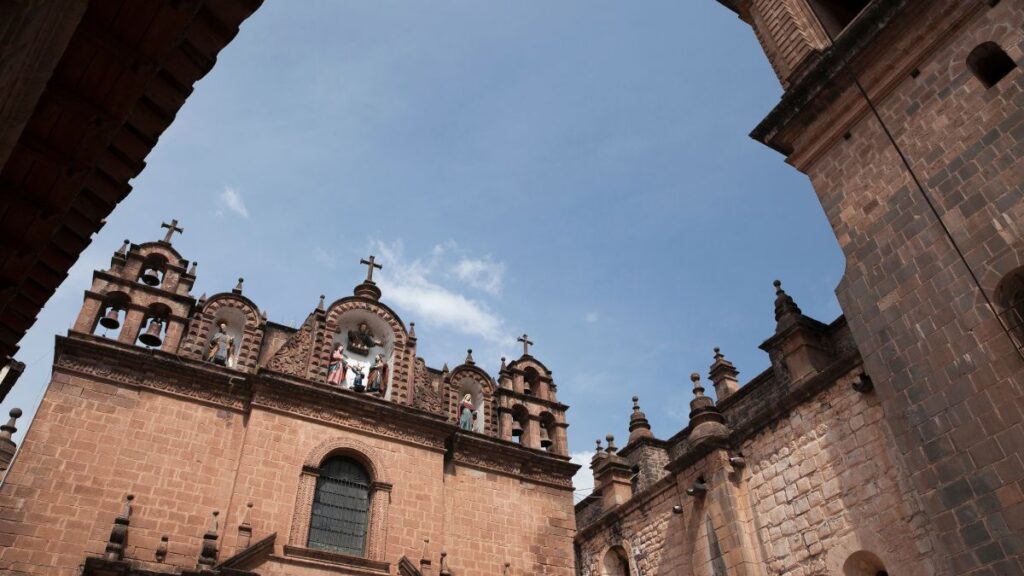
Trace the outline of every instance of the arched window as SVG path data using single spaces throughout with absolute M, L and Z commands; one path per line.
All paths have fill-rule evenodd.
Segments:
M 537 394 L 540 380 L 540 376 L 536 369 L 530 367 L 525 370 L 524 375 L 523 393 L 527 395 L 533 395 Z
M 550 412 L 542 412 L 539 418 L 539 432 L 540 436 L 539 443 L 541 448 L 548 451 L 553 451 L 556 429 L 555 418 Z
M 999 314 L 1003 325 L 1010 333 L 1018 347 L 1024 349 L 1024 268 L 1018 268 L 1003 278 L 997 287 L 995 293 L 995 299 L 1000 308 Z
M 846 28 L 868 4 L 870 0 L 809 0 L 809 5 L 830 38 L 834 38 Z
M 631 574 L 628 557 L 624 549 L 620 546 L 614 546 L 607 551 L 602 562 L 602 576 L 630 576 Z
M 162 285 L 167 265 L 167 259 L 159 254 L 150 254 L 145 259 L 141 267 L 138 281 L 150 286 L 157 287 Z
M 988 41 L 974 48 L 967 57 L 967 66 L 976 78 L 987 88 L 994 86 L 1017 66 L 1010 56 L 995 42 Z
M 307 547 L 314 549 L 320 549 L 358 556 L 363 556 L 365 552 L 370 500 L 370 479 L 364 468 L 352 459 L 341 457 L 333 457 L 324 461 L 319 470 L 311 514 Z
M 532 440 L 529 436 L 529 414 L 526 408 L 522 405 L 516 405 L 511 409 L 512 423 L 512 439 L 522 445 L 529 446 Z
M 164 336 L 166 335 L 167 321 L 170 314 L 170 309 L 166 304 L 160 303 L 155 303 L 150 305 L 146 313 L 143 325 L 145 327 L 136 337 L 137 341 L 145 346 L 153 348 L 158 348 L 163 344 Z

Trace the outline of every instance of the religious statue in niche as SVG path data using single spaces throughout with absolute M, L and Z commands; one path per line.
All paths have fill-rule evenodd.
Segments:
M 470 431 L 474 430 L 474 426 L 477 418 L 477 411 L 472 402 L 472 394 L 466 393 L 459 405 L 459 425 L 460 429 Z
M 328 384 L 337 386 L 341 386 L 345 384 L 346 376 L 348 368 L 348 364 L 343 355 L 344 349 L 344 345 L 338 344 L 332 355 L 328 370 Z
M 350 352 L 366 356 L 370 349 L 375 346 L 383 346 L 383 342 L 377 338 L 371 331 L 367 322 L 361 321 L 355 330 L 349 330 L 347 335 L 348 341 L 348 348 Z
M 377 354 L 375 358 L 374 363 L 369 372 L 367 391 L 378 393 L 382 398 L 385 396 L 387 389 L 388 366 L 382 354 Z
M 363 382 L 365 376 L 363 372 L 363 366 L 357 362 L 353 362 L 347 366 L 352 370 L 354 375 L 352 389 L 357 392 L 362 392 L 366 390 Z
M 206 357 L 206 361 L 219 365 L 233 368 L 235 363 L 235 341 L 234 337 L 227 333 L 227 324 L 223 320 L 217 322 L 217 331 L 211 339 L 208 351 Z

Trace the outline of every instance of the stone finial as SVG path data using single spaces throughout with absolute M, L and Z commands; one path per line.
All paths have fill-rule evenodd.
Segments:
M 107 560 L 118 561 L 123 560 L 129 525 L 132 508 L 131 503 L 135 496 L 131 494 L 127 494 L 126 497 L 124 507 L 120 515 L 115 518 L 113 527 L 105 549 L 105 556 Z
M 239 276 L 236 286 L 233 288 L 232 292 L 235 294 L 242 294 L 243 288 L 244 278 L 240 277 Z
M 781 281 L 775 280 L 773 284 L 776 290 L 775 311 L 775 318 L 778 324 L 783 324 L 784 320 L 791 318 L 797 318 L 801 316 L 802 312 L 793 299 L 781 288 Z
M 645 413 L 641 411 L 638 402 L 638 396 L 635 395 L 632 397 L 633 405 L 632 413 L 630 417 L 629 428 L 630 435 L 627 443 L 630 444 L 643 438 L 653 438 L 649 422 L 646 417 Z
M 410 322 L 409 337 L 410 339 L 414 339 L 416 338 L 415 327 L 415 322 Z
M 614 436 L 611 434 L 607 434 L 605 438 L 607 443 L 606 453 L 610 456 L 615 455 L 618 450 L 614 443 Z
M 10 465 L 16 452 L 17 447 L 12 438 L 14 433 L 17 431 L 16 424 L 16 420 L 22 416 L 22 410 L 18 408 L 12 408 L 9 413 L 10 418 L 5 425 L 0 426 L 0 471 L 6 470 Z
M 243 513 L 243 517 L 238 527 L 239 539 L 239 545 L 242 549 L 247 548 L 251 544 L 252 528 L 250 521 L 251 517 L 251 511 L 253 507 L 253 502 L 246 502 L 246 507 Z
M 439 576 L 451 576 L 451 572 L 447 565 L 447 552 L 443 549 L 440 554 L 440 565 Z
M 714 404 L 710 398 L 704 395 L 705 390 L 701 383 L 700 376 L 697 372 L 691 374 L 690 378 L 693 383 L 693 390 L 694 398 L 690 401 L 691 411 L 691 420 L 695 414 L 700 411 L 705 410 Z
M 432 572 L 431 566 L 432 562 L 428 556 L 429 538 L 423 538 L 423 549 L 419 563 L 421 576 L 431 576 Z
M 218 522 L 217 518 L 219 514 L 218 510 L 212 511 L 211 523 L 209 528 L 202 538 L 202 543 L 197 565 L 211 567 L 216 564 L 218 555 L 217 541 L 218 537 Z
M 201 309 L 202 308 L 204 307 L 208 299 L 206 293 L 204 293 L 206 292 L 202 293 L 197 302 L 197 307 Z
M 733 364 L 724 357 L 719 347 L 714 347 L 714 359 L 709 371 L 709 378 L 713 383 L 715 390 L 717 402 L 721 403 L 739 389 L 739 383 L 737 379 L 739 373 Z
M 319 297 L 319 301 L 316 310 L 320 311 L 324 311 L 325 309 L 325 296 L 326 295 L 322 294 Z
M 124 239 L 123 244 L 120 248 L 115 254 L 116 257 L 124 258 L 127 256 L 130 246 L 130 239 Z
M 465 360 L 464 363 L 468 365 L 475 365 L 475 362 L 472 355 L 472 349 L 468 349 L 467 351 L 467 355 Z
M 162 563 L 165 561 L 168 551 L 168 543 L 169 537 L 166 535 L 162 535 L 160 543 L 155 553 L 155 558 L 158 563 Z
M 262 322 L 264 323 L 268 320 L 267 311 L 265 310 L 261 310 L 260 317 Z
M 504 563 L 503 572 L 503 576 L 509 576 L 511 573 L 511 563 L 507 561 Z
M 187 274 L 190 276 L 196 276 L 198 263 L 197 261 L 193 261 Z
M 447 381 L 449 376 L 450 371 L 448 366 L 446 362 L 443 365 L 441 373 L 443 381 Z
M 592 457 L 591 464 L 591 468 L 595 468 L 601 462 L 608 457 L 604 450 L 601 439 L 598 439 L 594 441 L 596 443 L 594 456 Z

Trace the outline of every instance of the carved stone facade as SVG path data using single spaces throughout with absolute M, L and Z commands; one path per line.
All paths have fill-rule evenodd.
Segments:
M 97 271 L 78 320 L 67 337 L 58 337 L 52 381 L 0 493 L 0 516 L 17 526 L 0 552 L 0 574 L 109 574 L 386 575 L 414 569 L 424 576 L 443 549 L 449 569 L 466 574 L 500 574 L 508 562 L 517 572 L 572 575 L 572 477 L 577 469 L 564 450 L 521 445 L 499 437 L 495 399 L 499 383 L 470 359 L 454 371 L 430 369 L 416 354 L 416 338 L 368 280 L 356 288 L 355 295 L 317 306 L 298 331 L 268 321 L 255 303 L 242 295 L 242 281 L 231 292 L 193 298 L 196 269 L 167 242 L 123 246 L 114 256 L 110 270 Z M 329 549 L 309 536 L 324 462 L 339 458 L 350 460 L 367 473 L 363 554 L 354 555 Z M 351 324 L 365 321 L 374 332 L 373 349 L 359 350 L 349 360 L 375 353 L 386 358 L 388 391 L 382 395 L 327 381 L 332 352 Z M 478 431 L 458 429 L 453 400 L 464 386 L 480 392 L 482 425 Z M 219 329 L 233 337 L 234 363 L 211 362 L 209 341 Z M 549 399 L 547 404 L 563 430 L 566 407 Z M 122 509 L 128 493 L 133 495 L 130 520 Z

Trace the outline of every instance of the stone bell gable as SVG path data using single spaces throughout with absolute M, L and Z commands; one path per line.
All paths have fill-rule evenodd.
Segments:
M 350 295 L 325 306 L 323 298 L 298 330 L 274 323 L 243 292 L 242 279 L 232 290 L 193 298 L 197 267 L 180 256 L 168 241 L 125 246 L 115 253 L 110 270 L 97 271 L 75 327 L 57 339 L 52 379 L 32 425 L 0 489 L 0 514 L 15 523 L 10 546 L 0 548 L 0 573 L 37 574 L 228 576 L 451 574 L 540 573 L 562 576 L 573 574 L 572 478 L 577 469 L 564 450 L 564 404 L 524 396 L 520 404 L 545 408 L 557 442 L 542 442 L 539 432 L 525 443 L 508 429 L 501 433 L 500 384 L 469 356 L 453 370 L 431 368 L 417 355 L 416 331 L 385 304 L 370 275 L 382 265 L 370 258 L 367 278 Z M 544 380 L 535 389 L 553 388 L 548 369 L 527 356 L 500 369 L 509 392 L 518 366 L 527 366 Z M 466 426 L 460 399 L 470 393 L 474 425 Z

